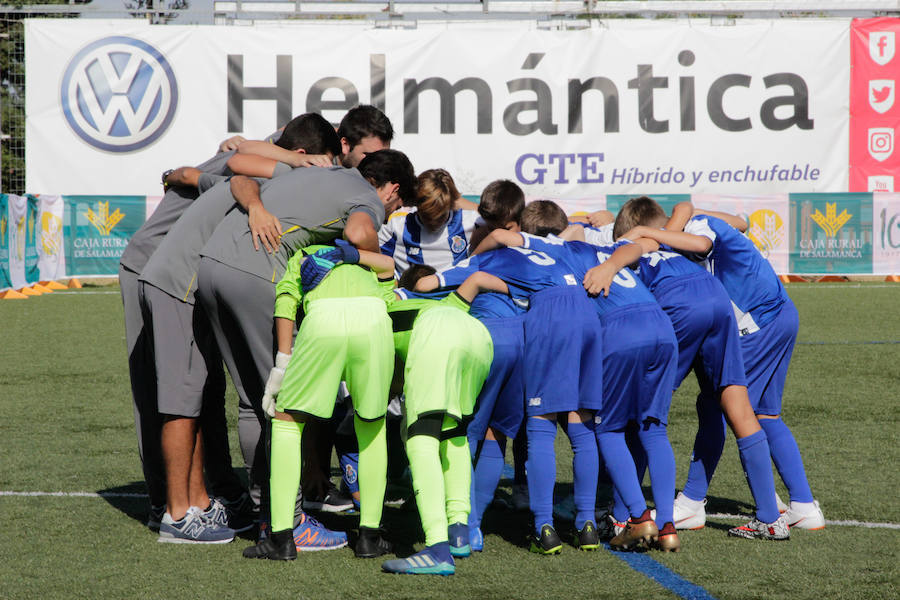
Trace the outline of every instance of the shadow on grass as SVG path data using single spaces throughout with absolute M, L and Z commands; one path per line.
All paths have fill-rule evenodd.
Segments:
M 144 481 L 136 481 L 128 484 L 103 489 L 96 491 L 107 503 L 120 512 L 142 524 L 146 524 L 148 517 L 150 505 L 146 492 Z

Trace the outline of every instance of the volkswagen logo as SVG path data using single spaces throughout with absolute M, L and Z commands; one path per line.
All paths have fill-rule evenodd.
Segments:
M 136 151 L 154 142 L 165 132 L 174 117 L 178 96 L 177 84 L 170 65 L 159 51 L 143 41 L 123 36 L 112 36 L 95 41 L 78 52 L 67 66 L 61 85 L 61 104 L 66 120 L 77 135 L 90 145 L 105 151 L 120 153 Z

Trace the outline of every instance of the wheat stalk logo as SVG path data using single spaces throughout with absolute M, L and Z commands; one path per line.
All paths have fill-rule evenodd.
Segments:
M 766 256 L 782 244 L 784 237 L 784 228 L 780 218 L 774 211 L 766 210 L 762 210 L 754 213 L 751 217 L 751 226 L 749 232 L 751 238 L 762 252 Z
M 826 203 L 826 212 L 824 216 L 818 209 L 810 215 L 811 219 L 819 225 L 825 232 L 828 237 L 835 237 L 840 229 L 854 216 L 845 209 L 838 215 L 836 212 L 836 203 Z
M 114 213 L 109 214 L 109 202 L 98 202 L 98 212 L 94 213 L 90 208 L 84 214 L 94 227 L 99 231 L 101 235 L 108 236 L 113 228 L 126 216 L 117 208 Z

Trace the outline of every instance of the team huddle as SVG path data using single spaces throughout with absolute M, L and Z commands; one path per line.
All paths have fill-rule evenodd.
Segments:
M 388 573 L 453 575 L 456 559 L 484 549 L 482 519 L 501 480 L 507 441 L 516 440 L 516 481 L 534 519 L 531 552 L 556 555 L 563 547 L 554 519 L 557 427 L 567 435 L 573 451 L 574 546 L 596 550 L 604 539 L 616 550 L 680 551 L 678 530 L 704 527 L 706 494 L 731 427 L 757 511 L 752 520 L 727 532 L 741 538 L 788 540 L 790 527 L 821 530 L 826 522 L 809 486 L 797 442 L 780 416 L 785 377 L 798 330 L 798 313 L 768 262 L 742 233 L 747 224 L 740 218 L 679 203 L 670 216 L 648 196 L 630 199 L 618 212 L 571 217 L 550 200 L 528 202 L 515 182 L 490 182 L 476 204 L 463 200 L 445 169 L 429 169 L 416 176 L 408 157 L 389 148 L 394 129 L 378 108 L 361 105 L 347 113 L 337 130 L 318 114 L 302 114 L 265 141 L 227 140 L 216 156 L 196 168 L 184 167 L 164 173 L 165 197 L 122 255 L 120 273 L 138 441 L 151 505 L 149 523 L 164 543 L 224 543 L 258 524 L 258 543 L 243 550 L 244 557 L 291 561 L 299 552 L 348 546 L 348 532 L 328 530 L 303 509 L 339 510 L 341 493 L 329 480 L 332 443 L 340 459 L 348 507 L 356 505 L 360 519 L 353 552 L 362 559 L 393 552 L 381 519 L 389 475 L 407 465 L 425 538 L 424 550 L 382 563 Z M 666 428 L 672 393 L 692 370 L 701 386 L 696 405 L 699 421 L 687 481 L 676 497 L 676 467 Z M 239 395 L 238 434 L 250 483 L 246 489 L 232 470 L 225 419 L 223 362 Z M 602 473 L 612 482 L 613 499 L 607 513 L 597 516 L 597 488 Z M 787 505 L 775 495 L 772 460 L 791 497 Z M 655 510 L 649 509 L 640 485 L 648 469 Z

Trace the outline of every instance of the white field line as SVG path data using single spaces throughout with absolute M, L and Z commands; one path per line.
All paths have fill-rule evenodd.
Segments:
M 900 530 L 900 523 L 892 523 L 870 522 L 851 520 L 826 520 L 826 525 L 839 526 L 849 526 L 878 529 L 877 528 Z M 707 513 L 707 518 L 715 518 L 729 520 L 747 520 L 752 517 L 749 515 L 740 515 L 721 513 Z
M 33 491 L 21 492 L 0 490 L 0 497 L 68 497 L 91 498 L 148 498 L 147 494 L 141 493 L 107 492 L 60 492 Z M 849 526 L 878 529 L 876 528 L 900 530 L 900 523 L 892 523 L 870 522 L 851 520 L 826 520 L 826 525 L 839 526 Z M 747 520 L 750 516 L 721 513 L 708 513 L 706 517 L 729 520 Z
M 113 294 L 118 295 L 121 293 L 118 291 L 58 291 L 53 293 L 53 295 L 109 295 Z

